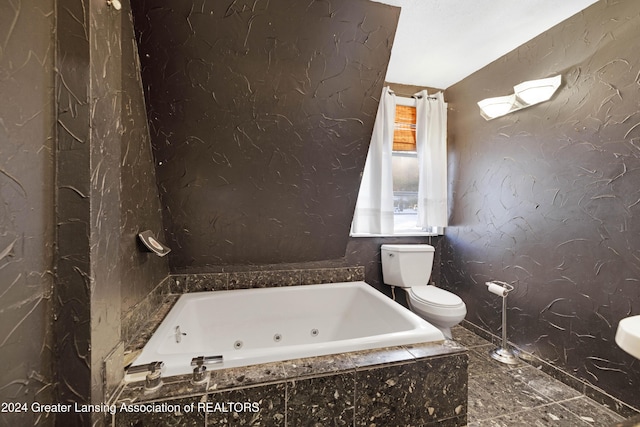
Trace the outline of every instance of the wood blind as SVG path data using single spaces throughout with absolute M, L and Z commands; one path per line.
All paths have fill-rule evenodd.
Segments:
M 394 132 L 393 151 L 416 151 L 416 107 L 397 105 L 394 126 Z

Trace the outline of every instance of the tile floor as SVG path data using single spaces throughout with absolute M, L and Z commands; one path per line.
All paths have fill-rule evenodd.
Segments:
M 496 346 L 459 326 L 453 329 L 454 339 L 469 349 L 468 420 L 468 427 L 529 427 L 548 426 L 571 427 L 608 427 L 624 419 L 619 415 L 526 363 L 513 366 L 502 364 L 490 358 L 489 353 Z

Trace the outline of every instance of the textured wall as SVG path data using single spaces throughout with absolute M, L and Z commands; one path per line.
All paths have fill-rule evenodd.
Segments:
M 79 0 L 62 0 L 57 3 L 58 13 L 57 98 L 58 114 L 57 188 L 58 196 L 57 211 L 58 241 L 56 288 L 56 311 L 58 395 L 59 402 L 101 403 L 106 400 L 104 386 L 105 376 L 104 359 L 121 344 L 121 318 L 126 310 L 142 299 L 169 272 L 166 260 L 141 252 L 135 237 L 137 232 L 149 228 L 158 233 L 160 229 L 160 212 L 140 82 L 137 76 L 132 22 L 127 1 L 123 3 L 124 9 L 119 12 L 102 3 Z M 92 417 L 98 420 L 98 414 L 71 413 L 58 415 L 58 423 L 66 425 L 87 425 Z M 111 382 L 117 382 L 123 365 L 113 355 L 116 372 L 106 372 Z
M 148 229 L 164 241 L 164 232 L 162 222 L 162 210 L 159 197 L 143 92 L 139 59 L 134 35 L 133 20 L 129 1 L 123 1 L 121 16 L 122 44 L 122 87 L 121 112 L 122 130 L 120 155 L 121 157 L 120 168 L 122 192 L 120 203 L 121 225 L 120 233 L 121 279 L 121 298 L 123 316 L 169 274 L 168 259 L 154 256 L 140 250 L 137 233 Z
M 57 178 L 58 200 L 57 207 L 58 243 L 56 289 L 56 309 L 58 396 L 60 402 L 99 403 L 104 401 L 102 360 L 118 344 L 120 329 L 120 267 L 117 261 L 120 241 L 120 122 L 120 36 L 119 15 L 112 15 L 106 4 L 95 5 L 79 0 L 58 1 L 58 127 Z M 88 425 L 93 415 L 72 412 L 58 415 L 58 423 L 68 425 Z
M 345 0 L 326 2 L 275 1 L 173 2 L 135 2 L 134 9 L 147 103 L 168 243 L 175 250 L 169 255 L 172 271 L 195 271 L 211 265 L 271 264 L 344 258 L 358 188 L 400 9 L 362 0 Z
M 54 219 L 54 137 L 55 136 L 53 74 L 55 44 L 52 35 L 54 27 L 53 1 L 37 0 L 10 1 L 2 0 L 0 4 L 0 121 L 0 362 L 0 402 L 52 402 L 53 396 L 52 349 L 53 343 L 49 320 L 51 311 L 51 293 L 53 281 Z M 0 413 L 0 426 L 47 424 L 50 420 L 32 413 Z
M 514 342 L 634 406 L 640 408 L 640 368 L 636 360 L 619 349 L 613 341 L 618 321 L 629 314 L 640 314 L 640 166 L 640 82 L 640 4 L 636 1 L 600 2 L 448 89 L 451 173 L 453 190 L 451 226 L 446 232 L 443 274 L 446 286 L 461 294 L 469 309 L 468 320 L 498 334 L 500 325 L 500 299 L 486 291 L 485 280 L 496 279 L 514 283 L 516 291 L 509 296 L 509 336 Z M 476 102 L 483 98 L 513 93 L 512 86 L 522 81 L 550 76 L 561 72 L 564 83 L 554 98 L 549 102 L 488 122 L 481 119 Z
M 58 137 L 56 159 L 58 172 L 56 177 L 57 193 L 56 219 L 57 225 L 57 246 L 55 300 L 56 321 L 54 325 L 56 333 L 57 392 L 59 401 L 65 403 L 74 402 L 89 403 L 91 396 L 91 274 L 90 239 L 91 235 L 90 202 L 90 145 L 91 139 L 89 125 L 90 109 L 88 15 L 89 11 L 81 0 L 70 0 L 57 3 L 58 14 L 57 67 L 59 71 L 57 100 Z M 61 414 L 57 420 L 74 426 L 89 422 L 89 417 L 74 424 L 75 414 Z

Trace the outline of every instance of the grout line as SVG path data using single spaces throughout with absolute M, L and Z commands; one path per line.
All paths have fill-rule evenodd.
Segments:
M 555 401 L 553 402 L 547 403 L 537 406 L 532 407 L 503 414 L 498 415 L 493 417 L 485 418 L 481 418 L 477 419 L 478 422 L 482 422 L 486 421 L 495 420 L 503 417 L 508 416 L 525 413 L 531 411 L 555 405 L 560 403 Z M 580 399 L 585 396 L 580 396 L 570 399 L 566 399 L 566 401 L 576 399 Z M 579 417 L 579 416 L 570 411 L 566 407 L 562 407 L 573 415 Z M 581 422 L 585 422 L 581 419 L 580 420 Z

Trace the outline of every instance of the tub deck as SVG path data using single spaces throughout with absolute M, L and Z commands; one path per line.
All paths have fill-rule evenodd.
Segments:
M 143 382 L 123 382 L 108 402 L 118 408 L 114 414 L 107 414 L 107 424 L 114 426 L 147 425 L 205 426 L 220 425 L 256 425 L 293 427 L 303 425 L 384 425 L 465 426 L 467 422 L 467 375 L 468 358 L 466 349 L 452 342 L 437 341 L 347 352 L 210 371 L 205 382 L 197 385 L 192 383 L 192 375 L 180 375 L 163 378 L 163 386 L 155 392 L 145 392 Z M 133 360 L 178 299 L 179 295 L 163 295 L 163 302 L 138 332 L 136 339 L 129 342 L 125 350 L 125 359 Z M 127 412 L 119 409 L 123 405 L 172 404 L 195 409 L 191 411 L 145 413 L 139 411 Z M 232 407 L 224 406 L 224 402 L 241 402 L 247 410 L 234 411 Z
M 195 406 L 196 410 L 192 412 L 147 414 L 118 412 L 110 418 L 114 426 L 147 425 L 161 425 L 171 420 L 172 425 L 206 426 L 215 425 L 265 425 L 269 426 L 332 425 L 378 425 L 465 426 L 467 422 L 468 357 L 466 348 L 451 342 L 436 342 L 360 351 L 212 371 L 209 378 L 204 384 L 194 385 L 189 374 L 166 378 L 162 387 L 158 391 L 146 393 L 142 382 L 126 383 L 113 402 L 117 405 L 143 405 L 149 403 L 164 403 Z M 226 411 L 220 406 L 213 411 L 197 410 L 197 404 L 208 401 L 213 409 L 221 402 L 240 402 L 258 405 L 259 411 Z

